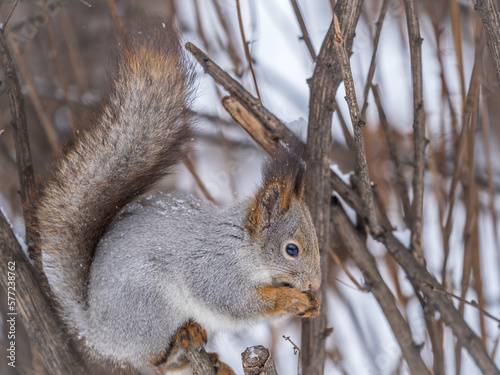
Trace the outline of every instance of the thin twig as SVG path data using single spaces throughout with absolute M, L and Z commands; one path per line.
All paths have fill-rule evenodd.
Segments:
M 122 42 L 125 41 L 125 31 L 122 25 L 121 24 L 119 17 L 116 10 L 115 1 L 113 0 L 108 0 L 108 7 L 109 7 L 115 29 L 117 32 Z
M 382 309 L 393 332 L 402 350 L 402 354 L 406 361 L 412 374 L 430 374 L 420 355 L 419 347 L 413 341 L 410 327 L 401 314 L 396 304 L 396 300 L 377 269 L 376 262 L 367 247 L 365 241 L 356 230 L 350 221 L 345 212 L 337 201 L 333 201 L 331 207 L 333 224 L 337 230 L 337 235 L 349 252 L 356 264 L 362 272 L 366 282 L 367 286 L 374 296 Z
M 289 132 L 285 125 L 273 114 L 263 107 L 260 101 L 247 92 L 240 83 L 232 78 L 209 58 L 207 55 L 192 43 L 187 43 L 186 48 L 197 60 L 202 66 L 206 73 L 210 74 L 218 84 L 222 86 L 242 105 L 255 116 L 261 124 L 265 126 L 272 140 L 280 139 L 287 143 L 294 143 L 297 138 L 293 133 Z
M 477 302 L 473 300 L 470 301 L 462 297 L 456 295 L 452 293 L 442 290 L 424 282 L 424 284 L 422 284 L 431 288 L 435 291 L 437 292 L 453 298 L 456 299 L 462 303 L 472 306 L 482 313 L 484 315 L 491 319 L 500 324 L 500 318 L 497 318 L 487 311 L 479 306 Z
M 413 194 L 411 224 L 412 224 L 411 247 L 413 254 L 421 265 L 425 263 L 423 255 L 421 241 L 423 222 L 423 204 L 425 161 L 425 149 L 426 145 L 425 132 L 425 114 L 423 96 L 422 63 L 421 46 L 423 40 L 420 35 L 420 29 L 419 25 L 418 14 L 413 0 L 404 0 L 410 50 L 412 78 L 413 94 L 413 105 L 414 155 Z
M 259 101 L 262 102 L 253 66 L 251 54 L 248 46 L 249 42 L 247 41 L 245 36 L 242 18 L 241 12 L 240 1 L 236 0 L 237 13 L 241 36 L 244 48 L 246 58 L 251 72 L 255 87 L 256 93 L 257 96 Z
M 348 104 L 352 123 L 353 124 L 357 161 L 357 171 L 361 180 L 361 195 L 367 207 L 368 213 L 368 222 L 374 233 L 379 233 L 381 229 L 376 213 L 373 195 L 367 162 L 364 137 L 364 126 L 365 124 L 360 115 L 349 60 L 344 45 L 338 22 L 335 14 L 334 17 L 335 27 L 334 48 L 336 49 L 340 64 L 346 92 L 346 100 Z
M 390 0 L 384 0 L 380 10 L 378 19 L 376 23 L 376 30 L 373 43 L 373 49 L 372 56 L 368 73 L 364 88 L 363 95 L 364 99 L 361 111 L 361 118 L 365 119 L 367 107 L 368 107 L 368 95 L 369 91 L 372 86 L 372 82 L 375 71 L 376 63 L 376 59 L 378 48 L 382 27 L 388 7 Z
M 216 200 L 214 198 L 210 193 L 201 179 L 196 171 L 195 167 L 189 156 L 187 156 L 183 159 L 183 163 L 186 167 L 195 180 L 196 183 L 202 192 L 205 197 L 206 198 L 210 201 L 215 204 L 217 204 Z
M 219 2 L 219 0 L 212 0 L 220 23 L 226 35 L 227 39 L 227 44 L 226 46 L 228 54 L 233 63 L 234 71 L 237 76 L 241 76 L 243 72 L 242 62 L 239 54 L 235 46 L 236 45 L 233 38 L 233 32 L 230 27 L 227 19 L 223 12 Z
M 29 142 L 24 101 L 19 82 L 11 55 L 6 43 L 4 34 L 0 32 L 0 66 L 3 74 L 5 87 L 9 97 L 9 105 L 11 116 L 11 125 L 14 137 L 16 156 L 16 161 L 20 183 L 20 190 L 21 200 L 25 207 L 30 197 L 30 193 L 33 189 L 35 185 L 33 166 Z M 24 212 L 25 221 L 29 222 L 31 218 L 28 212 Z M 34 255 L 32 247 L 28 243 L 28 251 L 31 257 Z M 29 232 L 31 227 L 27 225 L 27 231 Z
M 41 123 L 52 149 L 56 149 L 58 145 L 58 138 L 53 124 L 46 112 L 43 105 L 37 90 L 35 80 L 27 63 L 25 58 L 23 56 L 16 41 L 11 38 L 8 38 L 8 42 L 13 56 L 16 62 L 22 76 L 25 80 L 29 95 L 38 117 Z
M 404 214 L 404 218 L 407 226 L 410 224 L 411 210 L 410 202 L 408 194 L 408 190 L 402 166 L 397 151 L 396 143 L 393 136 L 393 130 L 389 124 L 382 105 L 379 93 L 379 89 L 377 85 L 372 86 L 372 90 L 379 115 L 380 123 L 385 135 L 390 157 L 394 164 L 395 168 L 395 185 L 402 204 Z
M 336 100 L 334 100 L 333 105 L 334 110 L 338 117 L 340 122 L 342 131 L 347 145 L 350 150 L 354 150 L 355 148 L 354 139 L 347 126 L 347 124 L 341 111 Z
M 300 28 L 302 32 L 302 37 L 300 37 L 305 43 L 306 45 L 313 62 L 315 62 L 317 58 L 317 56 L 314 50 L 311 39 L 310 39 L 308 31 L 298 3 L 297 0 L 291 0 L 292 5 L 297 19 L 299 23 Z
M 64 40 L 67 48 L 70 61 L 70 66 L 74 75 L 78 87 L 81 93 L 87 91 L 88 87 L 88 80 L 86 74 L 86 68 L 87 66 L 84 62 L 78 47 L 79 45 L 75 34 L 74 27 L 69 17 L 66 7 L 60 7 L 58 14 Z
M 3 33 L 6 28 L 9 21 L 13 13 L 19 2 L 19 0 L 15 0 L 10 9 L 9 8 L 9 12 L 5 20 L 0 26 L 0 32 L 2 32 Z
M 465 85 L 462 48 L 462 41 L 461 32 L 462 24 L 460 18 L 460 11 L 459 7 L 460 5 L 458 0 L 452 0 L 449 2 L 450 6 L 450 14 L 451 24 L 453 39 L 454 49 L 456 58 L 460 84 L 461 94 L 461 98 L 464 105 L 465 105 L 466 92 Z
M 464 106 L 462 127 L 458 142 L 457 148 L 455 154 L 455 167 L 452 178 L 449 196 L 448 214 L 445 226 L 445 250 L 442 273 L 444 287 L 446 290 L 446 270 L 449 253 L 449 244 L 453 223 L 453 214 L 456 197 L 456 192 L 462 171 L 463 155 L 463 151 L 467 140 L 468 130 L 472 115 L 473 106 Z M 482 45 L 476 45 L 474 64 L 469 84 L 469 89 L 467 95 L 466 102 L 473 103 L 479 95 L 480 83 L 480 78 L 482 75 L 482 63 L 481 58 L 484 47 L 484 38 L 482 38 Z
M 300 375 L 300 369 L 301 357 L 301 353 L 300 349 L 290 338 L 290 336 L 281 335 L 283 336 L 281 337 L 286 340 L 284 341 L 288 341 L 292 344 L 294 352 L 294 356 L 298 354 L 297 368 L 297 375 Z
M 359 283 L 351 273 L 335 252 L 331 248 L 329 252 L 329 253 L 332 258 L 340 267 L 346 275 L 357 288 L 359 290 L 364 292 L 368 292 L 370 291 L 366 288 L 361 286 Z

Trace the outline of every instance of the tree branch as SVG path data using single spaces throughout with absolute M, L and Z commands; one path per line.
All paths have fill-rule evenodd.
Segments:
M 274 362 L 268 351 L 269 350 L 259 344 L 258 346 L 249 347 L 241 354 L 243 366 L 244 374 L 247 375 L 277 375 L 277 373 Z
M 370 292 L 372 292 L 384 313 L 397 341 L 401 348 L 403 357 L 407 363 L 411 373 L 416 375 L 425 374 L 430 374 L 420 355 L 420 349 L 413 341 L 410 327 L 401 314 L 396 304 L 395 298 L 378 271 L 375 260 L 368 250 L 366 246 L 365 240 L 361 238 L 338 202 L 333 202 L 331 208 L 332 212 L 331 219 L 336 233 L 341 241 L 345 246 L 355 263 L 362 272 Z
M 480 15 L 484 28 L 486 36 L 488 48 L 490 52 L 496 71 L 497 79 L 500 87 L 500 3 L 496 0 L 477 0 L 474 9 Z
M 33 345 L 41 355 L 45 367 L 48 373 L 56 375 L 79 374 L 89 374 L 80 354 L 75 348 L 73 342 L 66 334 L 63 329 L 63 324 L 58 319 L 45 292 L 41 288 L 41 283 L 32 266 L 24 254 L 3 214 L 0 211 L 0 271 L 0 283 L 10 297 L 14 298 L 15 303 L 13 313 L 20 314 L 12 316 L 18 324 L 17 316 L 21 318 Z M 12 280 L 13 273 L 15 289 L 7 282 Z M 9 265 L 14 265 L 14 271 L 9 270 Z
M 414 156 L 413 193 L 411 225 L 412 229 L 411 240 L 411 249 L 414 255 L 420 264 L 424 264 L 424 259 L 422 251 L 421 241 L 423 221 L 423 200 L 424 184 L 425 162 L 425 149 L 426 145 L 425 132 L 425 115 L 423 97 L 422 64 L 421 45 L 423 40 L 420 35 L 419 22 L 414 0 L 404 0 L 408 31 L 408 35 L 410 48 L 413 94 L 414 120 L 413 118 Z

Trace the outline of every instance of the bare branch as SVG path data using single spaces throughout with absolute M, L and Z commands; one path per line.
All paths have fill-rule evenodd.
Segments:
M 19 2 L 19 0 L 15 0 L 10 9 L 9 8 L 9 12 L 5 20 L 0 26 L 0 32 L 4 33 L 3 32 L 6 28 L 9 21 L 11 17 Z
M 356 96 L 349 60 L 343 42 L 336 16 L 334 15 L 335 30 L 334 43 L 333 48 L 335 49 L 341 69 L 346 92 L 346 100 L 348 104 L 352 123 L 354 131 L 355 144 L 357 160 L 357 174 L 359 174 L 361 181 L 361 195 L 363 200 L 367 207 L 368 217 L 368 223 L 372 229 L 372 233 L 379 233 L 381 229 L 378 220 L 376 212 L 367 162 L 364 137 L 364 122 L 361 118 Z
M 215 369 L 210 359 L 208 354 L 204 348 L 198 349 L 191 345 L 188 349 L 186 355 L 187 359 L 188 359 L 191 366 L 195 375 L 216 375 Z
M 45 367 L 50 374 L 58 375 L 77 374 L 89 374 L 88 370 L 83 362 L 81 355 L 77 352 L 71 339 L 67 337 L 62 328 L 63 324 L 57 319 L 57 315 L 51 307 L 51 303 L 41 287 L 41 283 L 32 266 L 24 254 L 3 214 L 0 211 L 0 265 L 0 283 L 7 293 L 9 289 L 12 297 L 12 291 L 9 287 L 8 281 L 15 277 L 15 300 L 16 304 L 13 313 L 18 313 L 27 331 L 33 345 L 40 353 Z M 17 321 L 16 314 L 11 315 Z M 14 268 L 9 269 L 10 264 Z
M 257 96 L 260 102 L 262 101 L 261 98 L 253 66 L 251 54 L 248 46 L 249 42 L 247 41 L 245 36 L 242 18 L 241 11 L 241 9 L 239 0 L 236 0 L 237 13 L 242 41 L 244 46 L 245 55 L 251 72 L 254 83 Z
M 423 220 L 423 203 L 425 160 L 425 149 L 426 145 L 425 134 L 425 115 L 423 97 L 422 66 L 421 45 L 423 40 L 420 35 L 419 21 L 417 11 L 413 0 L 404 0 L 407 23 L 410 49 L 412 77 L 413 97 L 414 117 L 413 121 L 414 139 L 414 163 L 412 213 L 411 222 L 412 226 L 411 245 L 412 252 L 421 265 L 424 261 L 421 243 Z
M 302 32 L 302 37 L 299 39 L 302 39 L 305 43 L 312 59 L 315 62 L 317 58 L 316 54 L 307 30 L 303 16 L 298 3 L 297 0 L 291 0 L 292 5 L 297 19 L 299 23 L 300 28 Z
M 500 85 L 500 3 L 496 0 L 477 0 L 474 6 L 474 10 L 479 13 L 483 24 L 486 36 L 488 48 L 492 57 L 496 72 L 499 85 Z
M 292 143 L 296 140 L 296 136 L 288 130 L 284 124 L 274 115 L 261 105 L 259 100 L 255 98 L 244 89 L 242 85 L 231 77 L 217 65 L 202 51 L 192 43 L 187 43 L 186 48 L 197 60 L 202 66 L 206 73 L 210 74 L 218 84 L 222 86 L 244 107 L 256 117 L 261 124 L 265 126 L 272 140 L 280 139 L 287 143 Z
M 260 345 L 247 348 L 242 354 L 242 359 L 244 374 L 247 375 L 277 375 L 277 373 L 274 362 L 267 349 Z
M 371 60 L 369 69 L 363 93 L 364 99 L 361 111 L 361 118 L 365 120 L 366 111 L 368 104 L 368 94 L 371 87 L 376 65 L 376 59 L 378 48 L 382 27 L 388 7 L 390 0 L 384 0 L 381 7 L 378 19 L 376 23 L 376 30 L 374 39 L 373 43 L 374 47 Z
M 430 374 L 421 357 L 419 347 L 413 342 L 411 330 L 408 324 L 403 317 L 397 307 L 395 299 L 392 293 L 382 278 L 377 268 L 375 260 L 368 250 L 364 241 L 356 231 L 349 219 L 340 205 L 334 202 L 331 207 L 332 213 L 332 223 L 336 229 L 336 233 L 363 274 L 367 286 L 377 300 L 401 348 L 403 357 L 405 359 L 412 374 Z
M 401 200 L 403 209 L 405 222 L 409 227 L 409 219 L 411 216 L 411 211 L 410 202 L 408 194 L 408 189 L 405 180 L 401 163 L 397 151 L 396 143 L 394 139 L 393 135 L 380 99 L 378 86 L 373 85 L 372 88 L 372 92 L 374 96 L 379 115 L 380 123 L 385 135 L 390 157 L 394 164 L 396 173 L 395 180 L 395 185 Z

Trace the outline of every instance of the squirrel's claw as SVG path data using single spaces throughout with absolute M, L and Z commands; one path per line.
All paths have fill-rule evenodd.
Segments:
M 309 305 L 307 308 L 307 310 L 302 313 L 300 313 L 296 316 L 303 318 L 315 317 L 319 315 L 320 307 L 319 301 L 317 299 L 314 295 L 313 293 L 307 291 L 301 293 L 309 298 Z
M 198 324 L 190 321 L 187 323 L 177 331 L 174 337 L 174 341 L 178 343 L 182 348 L 187 349 L 191 344 L 196 347 L 200 347 L 204 346 L 207 342 L 208 337 L 205 329 Z

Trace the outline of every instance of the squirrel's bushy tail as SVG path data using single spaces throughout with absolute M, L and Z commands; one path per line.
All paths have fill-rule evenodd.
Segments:
M 92 258 L 97 244 L 110 223 L 122 208 L 166 174 L 168 167 L 180 160 L 191 137 L 187 104 L 192 84 L 192 74 L 185 64 L 182 51 L 175 33 L 162 28 L 138 33 L 126 42 L 120 54 L 117 73 L 99 111 L 95 115 L 89 128 L 76 134 L 74 141 L 55 164 L 51 177 L 39 184 L 40 192 L 29 208 L 34 221 L 26 224 L 34 226 L 36 238 L 28 238 L 28 242 L 35 248 L 35 254 L 41 254 L 41 263 L 52 293 L 70 330 L 74 332 L 84 333 L 86 329 L 85 307 L 87 302 L 86 287 Z

